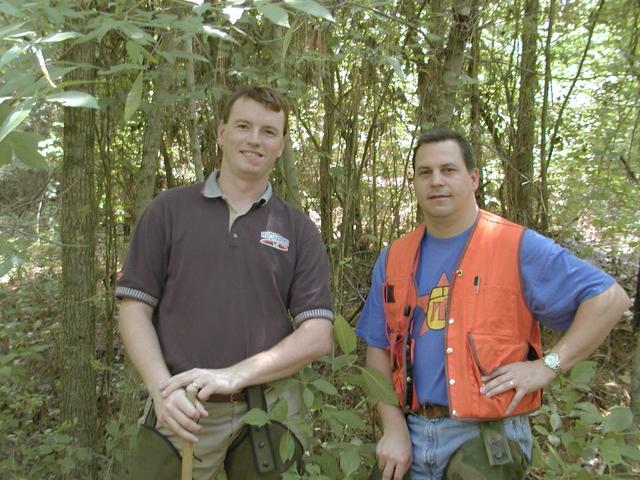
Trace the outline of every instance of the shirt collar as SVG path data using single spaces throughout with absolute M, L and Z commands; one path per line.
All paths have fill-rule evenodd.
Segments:
M 207 179 L 204 184 L 202 190 L 203 197 L 212 198 L 223 198 L 226 202 L 227 197 L 220 188 L 217 180 L 220 174 L 220 170 L 214 170 Z M 266 204 L 271 198 L 273 194 L 272 184 L 269 181 L 265 192 L 252 204 L 261 206 Z

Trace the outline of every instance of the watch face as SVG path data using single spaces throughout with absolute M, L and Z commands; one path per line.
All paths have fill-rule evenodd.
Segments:
M 544 363 L 551 368 L 555 370 L 559 367 L 559 358 L 557 354 L 555 353 L 548 353 L 544 358 Z

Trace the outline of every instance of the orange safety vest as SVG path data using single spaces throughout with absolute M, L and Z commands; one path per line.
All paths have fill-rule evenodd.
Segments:
M 519 361 L 532 360 L 541 357 L 541 343 L 539 325 L 534 319 L 525 301 L 520 277 L 519 258 L 520 242 L 525 228 L 481 209 L 450 284 L 445 327 L 445 367 L 450 413 L 454 419 L 487 420 L 502 418 L 515 393 L 513 389 L 490 398 L 479 392 L 482 383 L 480 377 L 503 365 Z M 401 407 L 406 410 L 416 410 L 419 406 L 417 396 L 407 372 L 408 362 L 413 363 L 414 340 L 410 340 L 411 319 L 417 302 L 415 275 L 419 260 L 421 242 L 426 230 L 423 223 L 418 228 L 393 242 L 387 251 L 386 280 L 383 286 L 383 300 L 392 369 L 392 382 Z M 520 415 L 540 408 L 542 390 L 526 394 L 511 415 Z

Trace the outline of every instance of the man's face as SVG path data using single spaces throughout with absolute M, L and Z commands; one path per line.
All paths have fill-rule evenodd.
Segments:
M 416 154 L 414 186 L 417 199 L 426 219 L 441 220 L 450 219 L 454 222 L 461 216 L 474 211 L 476 207 L 474 192 L 478 188 L 479 174 L 477 168 L 469 172 L 466 168 L 461 149 L 453 139 L 432 143 L 427 143 L 420 146 Z
M 223 150 L 222 168 L 232 176 L 246 180 L 262 180 L 267 178 L 276 160 L 282 153 L 284 145 L 284 113 L 272 111 L 260 103 L 246 97 L 240 97 L 234 103 L 231 109 L 227 123 L 221 122 L 218 128 L 218 143 Z

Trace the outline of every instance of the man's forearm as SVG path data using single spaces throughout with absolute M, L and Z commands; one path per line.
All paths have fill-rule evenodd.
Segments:
M 248 386 L 266 383 L 292 375 L 317 358 L 330 352 L 332 341 L 332 324 L 329 320 L 321 318 L 305 320 L 297 329 L 273 347 L 267 350 L 254 355 L 227 368 L 215 369 L 195 368 L 175 375 L 160 385 L 163 396 L 167 396 L 177 389 L 186 387 L 190 383 L 194 382 L 202 388 L 197 398 L 205 400 L 212 394 L 218 393 L 225 394 L 236 393 Z
M 626 293 L 618 284 L 614 284 L 602 293 L 582 303 L 577 311 L 572 325 L 551 350 L 559 355 L 562 370 L 568 370 L 577 363 L 590 355 L 604 340 L 615 325 L 620 319 L 624 311 L 630 307 L 631 303 Z
M 326 319 L 309 319 L 302 323 L 296 330 L 270 349 L 259 353 L 242 361 L 231 367 L 238 376 L 239 388 L 257 384 L 261 384 L 287 377 L 294 374 L 320 356 L 330 353 L 332 342 L 332 323 Z
M 152 323 L 153 308 L 148 305 L 135 299 L 123 299 L 120 306 L 119 328 L 126 352 L 130 360 L 140 375 L 150 394 L 154 397 L 159 394 L 158 385 L 171 376 L 164 360 L 156 332 Z

